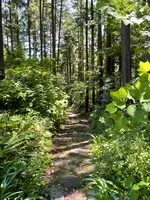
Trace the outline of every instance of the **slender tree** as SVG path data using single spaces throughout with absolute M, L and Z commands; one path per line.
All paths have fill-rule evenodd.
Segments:
M 89 55 L 88 47 L 89 49 L 88 43 L 88 39 L 89 41 L 88 36 L 88 0 L 86 0 L 86 9 L 85 7 L 86 11 L 86 28 L 85 32 L 86 44 L 86 72 L 90 71 L 89 70 L 89 57 L 88 59 Z M 86 79 L 87 85 L 86 90 L 86 94 L 85 105 L 86 103 L 85 108 L 86 112 L 88 112 L 89 108 L 89 88 L 88 84 L 89 80 L 88 75 L 86 75 Z
M 60 46 L 61 32 L 62 20 L 63 6 L 63 0 L 61 0 L 60 10 L 59 23 L 58 37 L 58 52 L 57 61 L 57 65 L 59 65 L 60 51 Z
M 14 47 L 13 42 L 13 36 L 12 23 L 12 5 L 11 0 L 9 0 L 9 19 L 10 23 L 9 21 L 10 25 L 10 33 L 11 45 L 11 49 L 13 52 L 13 45 Z
M 129 82 L 130 82 L 131 78 L 131 58 L 130 41 L 130 25 L 125 25 L 123 21 L 122 24 L 122 57 L 121 74 L 121 84 L 124 85 Z
M 94 26 L 93 22 L 94 18 L 94 9 L 93 0 L 91 0 L 91 19 L 92 23 L 91 28 L 91 69 L 94 73 L 95 58 L 94 60 Z M 94 84 L 95 84 L 94 80 L 91 82 L 93 82 L 92 91 L 92 102 L 94 106 L 95 103 L 95 88 Z
M 43 16 L 42 12 L 43 14 L 42 9 L 42 0 L 40 0 L 39 5 L 40 21 L 40 47 L 41 57 L 41 61 L 43 58 Z
M 2 1 L 0 1 L 0 80 L 3 80 L 5 75 L 4 58 L 3 47 L 3 33 L 2 18 Z
M 31 58 L 31 22 L 30 9 L 30 0 L 28 0 L 27 5 L 28 3 L 28 37 L 29 51 L 29 58 Z
M 98 77 L 99 83 L 99 91 L 98 96 L 99 96 L 98 100 L 100 104 L 100 102 L 102 93 L 103 93 L 103 87 L 102 89 L 103 83 L 103 64 L 102 49 L 102 32 L 101 17 L 101 11 L 99 11 L 98 14 L 98 42 L 97 46 L 98 50 L 98 59 L 97 63 L 99 67 L 99 73 Z
M 52 56 L 54 60 L 53 67 L 53 72 L 55 76 L 56 74 L 56 18 L 55 11 L 56 13 L 55 2 L 57 0 L 52 0 L 51 3 L 51 7 L 52 21 Z

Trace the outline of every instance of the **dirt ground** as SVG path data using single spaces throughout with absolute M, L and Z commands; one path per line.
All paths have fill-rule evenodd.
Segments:
M 53 144 L 51 158 L 52 156 L 52 163 L 50 168 L 47 172 L 47 176 L 50 181 L 50 199 L 53 200 L 87 200 L 87 199 L 83 190 L 83 183 L 82 179 L 87 176 L 93 171 L 93 167 L 90 161 L 91 157 L 91 150 L 90 146 L 92 143 L 92 136 L 91 138 L 92 131 L 89 126 L 89 123 L 87 118 L 80 114 L 75 114 L 71 111 L 68 111 L 68 120 L 63 126 L 53 139 Z

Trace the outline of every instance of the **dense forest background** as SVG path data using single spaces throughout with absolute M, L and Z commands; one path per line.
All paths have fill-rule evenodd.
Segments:
M 64 78 L 68 86 L 65 90 L 75 93 L 80 102 L 81 106 L 86 107 L 87 112 L 89 108 L 89 104 L 94 104 L 101 101 L 103 97 L 102 93 L 106 93 L 111 89 L 124 85 L 135 77 L 139 60 L 146 61 L 149 57 L 149 6 L 150 2 L 142 1 L 135 2 L 133 1 L 117 1 L 117 6 L 115 1 L 97 1 L 97 6 L 95 1 L 73 1 L 69 2 L 65 0 L 59 1 L 32 1 L 2 1 L 1 10 L 1 19 L 3 23 L 3 43 L 1 42 L 1 55 L 3 44 L 5 46 L 4 54 L 6 58 L 6 68 L 9 67 L 9 59 L 14 57 L 22 59 L 36 59 L 42 63 L 48 64 L 52 63 L 50 70 L 54 75 L 61 74 Z M 2 72 L 4 67 L 2 55 L 1 56 L 1 66 Z
M 37 199 L 38 187 L 42 181 L 43 171 L 50 161 L 46 155 L 50 152 L 51 136 L 57 129 L 62 121 L 66 120 L 66 109 L 69 103 L 75 110 L 88 112 L 94 110 L 91 117 L 92 125 L 100 134 L 94 137 L 93 154 L 93 163 L 95 163 L 96 174 L 104 178 L 100 180 L 97 176 L 89 181 L 98 185 L 92 188 L 97 199 L 140 199 L 148 199 L 149 175 L 149 110 L 149 79 L 150 63 L 145 61 L 150 61 L 150 0 L 140 0 L 102 0 L 75 0 L 71 1 L 63 0 L 1 0 L 0 5 L 0 119 L 0 166 L 1 170 L 0 175 L 1 184 L 0 195 L 1 199 L 7 199 L 11 196 L 26 199 Z

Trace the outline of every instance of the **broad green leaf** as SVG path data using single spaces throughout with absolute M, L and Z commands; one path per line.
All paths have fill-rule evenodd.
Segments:
M 123 186 L 128 189 L 130 189 L 132 186 L 134 182 L 134 177 L 132 176 L 130 176 L 123 181 Z
M 113 116 L 111 116 L 115 123 L 115 129 L 119 131 L 121 130 L 125 130 L 123 131 L 128 130 L 128 125 L 129 123 L 127 118 L 123 115 L 122 111 L 119 111 L 113 114 L 111 115 Z
M 149 187 L 150 186 L 150 182 L 147 182 L 143 180 L 141 181 L 140 181 L 138 185 L 142 187 Z
M 104 110 L 112 114 L 114 113 L 118 110 L 115 103 L 113 102 L 109 103 L 111 104 L 106 105 L 106 110 Z
M 97 0 L 96 5 L 96 9 L 99 10 L 110 2 L 110 0 Z
M 147 123 L 146 122 L 148 119 L 147 112 L 145 112 L 145 110 L 141 108 L 138 108 L 135 114 L 134 118 L 132 118 L 132 123 L 136 123 L 141 122 Z
M 128 96 L 127 92 L 122 86 L 120 89 L 114 92 L 110 92 L 110 94 L 113 100 L 116 104 L 116 105 L 121 106 L 124 104 L 125 104 L 126 100 L 127 100 L 127 96 Z
M 135 87 L 129 84 L 127 84 L 126 83 L 125 88 L 128 93 L 128 99 L 132 99 L 135 103 L 137 101 L 135 100 L 140 100 L 141 99 L 141 95 L 139 90 Z
M 6 124 L 4 123 L 0 123 L 0 128 L 6 128 Z
M 147 82 L 149 79 L 149 74 L 147 72 L 143 73 L 140 77 L 140 82 Z
M 132 116 L 130 117 L 135 117 L 136 111 L 137 110 L 136 105 L 131 105 L 127 107 L 127 111 L 128 115 Z
M 150 91 L 149 93 L 150 89 L 150 84 L 148 80 L 146 81 L 140 81 L 142 80 L 138 81 L 135 87 L 139 90 L 141 96 L 140 99 L 141 101 L 150 99 Z
M 137 191 L 140 189 L 139 184 L 135 184 L 132 186 L 132 190 Z
M 147 62 L 140 62 L 139 65 L 140 66 L 138 70 L 140 76 L 144 73 L 149 72 L 150 70 L 150 64 L 147 60 Z
M 138 200 L 138 196 L 139 196 L 137 192 L 133 190 L 131 190 L 129 194 L 129 199 L 132 200 Z
M 146 102 L 142 104 L 143 109 L 147 112 L 150 112 L 150 102 Z

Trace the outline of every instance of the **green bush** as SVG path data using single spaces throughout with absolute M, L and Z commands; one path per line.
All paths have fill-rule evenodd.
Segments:
M 42 182 L 43 181 L 44 171 L 51 159 L 47 157 L 50 151 L 51 143 L 51 133 L 47 129 L 47 125 L 49 128 L 48 119 L 44 119 L 30 114 L 26 115 L 15 115 L 11 116 L 6 113 L 0 115 L 0 162 L 1 169 L 0 176 L 0 180 L 2 184 L 8 175 L 8 180 L 13 174 L 13 187 L 8 186 L 9 192 L 13 192 L 11 194 L 17 191 L 18 187 L 21 192 L 19 193 L 22 195 L 32 194 L 33 191 L 37 189 Z M 4 187 L 3 186 L 0 191 L 1 191 Z
M 6 75 L 4 80 L 0 82 L 0 170 L 0 199 L 28 199 L 45 199 L 39 195 L 49 196 L 48 192 L 42 193 L 42 191 L 46 191 L 46 186 L 44 182 L 44 173 L 46 168 L 51 160 L 48 155 L 51 151 L 51 145 L 52 141 L 51 139 L 52 133 L 59 124 L 66 119 L 67 96 L 63 91 L 63 79 L 60 75 L 55 76 L 50 73 L 50 68 L 52 67 L 52 63 L 50 59 L 44 60 L 41 64 L 35 59 L 29 59 L 27 60 L 22 56 L 15 58 L 8 56 L 6 62 L 9 66 L 6 71 Z M 17 52 L 13 52 L 18 55 Z
M 150 106 L 150 97 L 149 93 L 150 87 L 150 77 L 149 73 L 150 67 L 150 63 L 144 63 L 140 62 L 140 67 L 138 70 L 139 74 L 139 78 L 134 85 L 128 84 L 116 91 L 111 91 L 110 94 L 112 98 L 112 102 L 107 105 L 105 112 L 103 108 L 100 113 L 99 110 L 95 111 L 95 116 L 92 117 L 94 128 L 103 129 L 100 132 L 101 135 L 93 136 L 94 140 L 93 151 L 93 162 L 95 166 L 95 176 L 88 180 L 90 185 L 92 186 L 92 191 L 88 189 L 89 195 L 95 199 L 120 199 L 122 200 L 127 199 L 131 200 L 144 199 L 149 199 L 149 192 L 150 180 L 149 176 L 150 168 L 150 138 L 149 134 L 150 122 L 149 118 Z M 101 114 L 99 118 L 97 113 Z
M 0 84 L 0 102 L 4 109 L 10 110 L 16 113 L 26 113 L 32 110 L 39 112 L 41 116 L 48 117 L 53 123 L 58 123 L 62 120 L 64 120 L 65 115 L 64 111 L 67 105 L 67 95 L 62 91 L 61 84 L 61 76 L 56 77 L 52 75 L 49 71 L 44 69 L 38 65 L 36 67 L 30 66 L 24 64 L 23 66 L 18 66 L 14 68 L 9 68 L 6 73 L 6 77 Z

